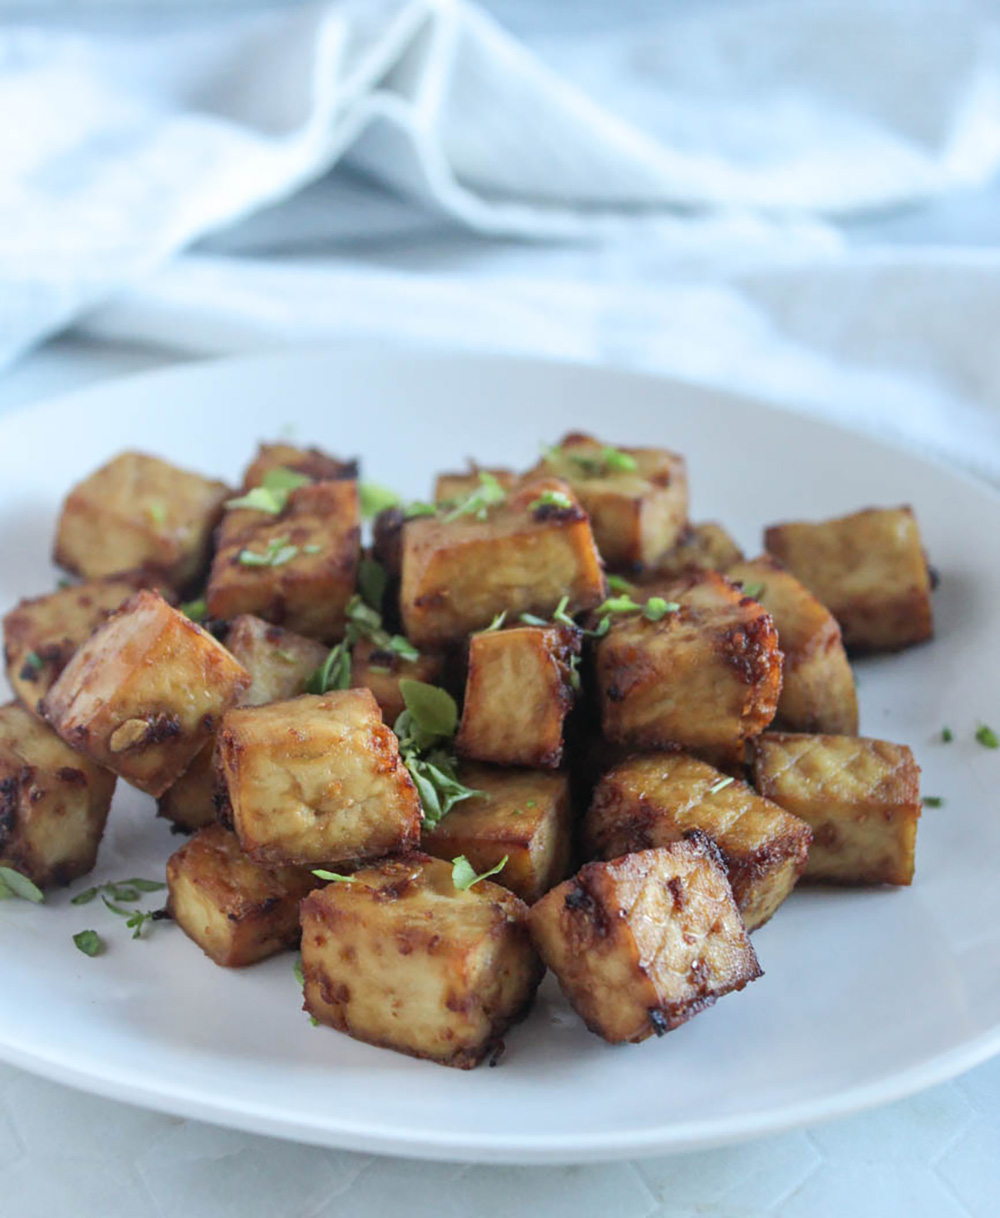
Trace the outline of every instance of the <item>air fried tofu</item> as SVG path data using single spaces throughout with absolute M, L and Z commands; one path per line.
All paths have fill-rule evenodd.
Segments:
M 305 983 L 305 1007 L 316 1019 L 365 1042 L 458 1068 L 470 1068 L 502 1049 L 504 1031 L 528 1010 L 543 971 L 527 932 L 527 908 L 513 893 L 485 879 L 462 892 L 453 885 L 451 863 L 414 853 L 354 872 L 350 882 L 333 882 L 302 901 L 302 967 Z
M 772 526 L 765 531 L 765 545 L 832 613 L 841 626 L 845 647 L 854 653 L 898 650 L 932 637 L 931 580 L 916 519 L 910 506 L 896 509 L 870 509 L 820 523 L 791 523 Z
M 525 625 L 476 633 L 471 637 L 463 710 L 456 740 L 457 751 L 463 756 L 495 764 L 536 768 L 557 768 L 563 758 L 563 723 L 574 702 L 574 685 L 580 682 L 575 670 L 581 650 L 581 632 L 573 626 L 557 624 L 543 626 Z
M 0 863 L 18 870 L 42 888 L 66 884 L 91 870 L 95 863 L 115 787 L 115 776 L 73 751 L 46 725 L 15 703 L 0 707 Z
M 853 674 L 843 645 L 840 628 L 832 614 L 802 583 L 771 556 L 766 555 L 755 560 L 736 563 L 727 572 L 727 578 L 737 582 L 772 615 L 778 634 L 779 645 L 784 656 L 783 681 L 775 725 L 794 731 L 852 735 L 858 731 L 858 705 Z
M 237 507 L 228 510 L 220 528 L 206 594 L 209 616 L 227 621 L 241 614 L 251 614 L 328 644 L 343 637 L 345 608 L 355 589 L 360 552 L 360 530 L 357 484 L 352 478 L 305 485 L 291 491 L 281 511 L 272 513 Z
M 612 742 L 638 749 L 680 748 L 732 751 L 768 726 L 774 716 L 781 688 L 781 654 L 772 617 L 757 603 L 745 597 L 717 572 L 693 572 L 676 582 L 642 592 L 655 591 L 679 609 L 651 622 L 643 613 L 614 614 L 609 631 L 596 647 L 596 670 L 604 735 Z
M 675 546 L 659 560 L 657 567 L 643 575 L 655 580 L 671 575 L 676 576 L 690 570 L 715 570 L 723 572 L 731 565 L 744 557 L 738 545 L 722 525 L 714 522 L 689 525 L 684 531 Z
M 323 645 L 249 615 L 241 615 L 233 623 L 226 637 L 226 648 L 250 674 L 251 684 L 237 699 L 237 705 L 253 706 L 294 697 L 304 692 L 307 680 L 326 657 L 327 649 Z M 213 759 L 215 739 L 214 735 L 182 775 L 158 800 L 158 815 L 170 821 L 178 831 L 190 832 L 213 823 L 217 817 L 214 797 L 215 775 Z
M 229 711 L 222 721 L 216 751 L 216 769 L 229 806 L 222 811 L 231 819 L 244 850 L 256 861 L 268 863 L 318 864 L 376 857 L 418 845 L 422 814 L 417 790 L 399 754 L 396 737 L 383 722 L 373 695 L 366 689 L 352 689 Z
M 593 855 L 607 859 L 679 841 L 694 830 L 707 834 L 718 847 L 738 906 L 749 931 L 765 923 L 791 891 L 806 862 L 811 834 L 807 824 L 760 796 L 745 783 L 725 775 L 708 764 L 684 754 L 659 753 L 630 758 L 607 773 L 598 784 L 585 823 L 586 846 Z
M 42 714 L 69 745 L 145 792 L 158 796 L 174 783 L 212 736 L 221 717 L 251 682 L 249 675 L 221 644 L 154 592 L 143 589 L 134 595 L 77 650 L 41 704 Z
M 351 687 L 356 688 L 367 688 L 373 693 L 386 723 L 392 726 L 406 707 L 399 685 L 402 680 L 413 680 L 429 684 L 437 683 L 444 667 L 444 657 L 439 653 L 421 652 L 416 660 L 405 660 L 394 651 L 380 649 L 370 639 L 362 638 L 354 645 L 351 655 Z
M 314 482 L 357 479 L 358 469 L 356 461 L 345 461 L 327 454 L 316 448 L 303 448 L 283 442 L 273 444 L 261 443 L 254 459 L 245 472 L 242 487 L 244 492 L 263 484 L 266 476 L 276 470 L 287 470 L 307 478 Z
M 58 525 L 54 558 L 60 566 L 85 578 L 97 578 L 145 567 L 153 568 L 175 589 L 181 590 L 197 578 L 207 563 L 213 533 L 229 491 L 225 484 L 183 470 L 160 459 L 128 451 L 113 459 L 72 489 L 64 503 Z
M 406 634 L 417 647 L 431 649 L 459 641 L 472 632 L 483 629 L 503 610 L 512 618 L 524 611 L 548 618 L 564 596 L 569 598 L 569 614 L 596 606 L 604 596 L 603 572 L 588 518 L 565 484 L 552 478 L 525 485 L 482 512 L 455 516 L 447 512 L 406 521 L 402 534 L 401 612 Z M 545 501 L 552 494 L 559 498 L 558 504 Z
M 640 448 L 613 449 L 591 436 L 571 432 L 557 446 L 549 450 L 528 477 L 549 475 L 563 479 L 571 488 L 590 517 L 599 552 L 608 566 L 617 571 L 653 567 L 675 546 L 687 525 L 688 497 L 686 466 L 682 456 L 662 449 Z
M 518 477 L 514 472 L 505 468 L 491 467 L 481 467 L 471 461 L 469 471 L 460 473 L 441 473 L 436 476 L 434 491 L 434 499 L 436 503 L 456 503 L 473 491 L 480 485 L 482 473 L 486 473 L 495 479 L 505 490 L 510 491 L 517 485 Z
M 21 601 L 3 620 L 5 659 L 8 679 L 14 692 L 27 708 L 37 712 L 38 705 L 80 645 L 138 589 L 163 583 L 145 572 L 132 572 L 67 586 L 45 595 Z
M 532 937 L 545 963 L 555 974 L 565 995 L 590 1030 L 612 1043 L 635 1042 L 672 1030 L 722 997 L 756 979 L 762 973 L 722 866 L 710 841 L 703 836 L 632 854 L 612 861 L 586 864 L 576 876 L 553 889 L 530 909 L 529 920 Z
M 867 738 L 768 732 L 753 743 L 754 781 L 759 792 L 811 826 L 814 835 L 804 878 L 847 884 L 910 884 L 913 876 L 916 837 L 921 808 L 918 767 L 908 747 Z
M 219 825 L 203 828 L 170 857 L 167 864 L 168 909 L 179 926 L 215 963 L 229 968 L 250 965 L 298 944 L 300 936 L 299 902 L 319 883 L 309 869 L 284 866 L 267 867 L 253 861 L 241 850 L 236 835 Z
M 565 774 L 505 768 L 466 763 L 459 766 L 458 777 L 463 784 L 484 794 L 460 802 L 434 826 L 423 828 L 422 849 L 435 856 L 449 861 L 464 854 L 477 873 L 486 872 L 507 857 L 507 863 L 493 879 L 530 904 L 566 877 L 570 869 L 572 850 L 572 813 L 568 778 Z

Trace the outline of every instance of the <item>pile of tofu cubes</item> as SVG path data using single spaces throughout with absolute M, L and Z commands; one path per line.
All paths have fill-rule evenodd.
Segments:
M 494 469 L 439 475 L 433 504 L 387 507 L 376 516 L 371 548 L 363 549 L 357 464 L 287 444 L 262 444 L 238 491 L 139 452 L 120 455 L 69 491 L 59 522 L 54 558 L 77 581 L 21 603 L 4 618 L 5 667 L 17 700 L 0 709 L 0 860 L 45 887 L 67 884 L 93 868 L 117 778 L 149 794 L 176 831 L 191 835 L 167 862 L 170 913 L 216 964 L 241 967 L 300 945 L 306 1010 L 318 1021 L 370 1043 L 465 1069 L 498 1054 L 506 1029 L 528 1011 L 547 967 L 586 1026 L 609 1042 L 637 1042 L 669 1031 L 761 974 L 750 933 L 770 919 L 800 879 L 852 884 L 910 884 L 919 811 L 918 769 L 907 746 L 858 736 L 858 707 L 848 653 L 897 650 L 931 637 L 931 578 L 911 509 L 871 509 L 828 522 L 779 524 L 765 531 L 765 554 L 748 562 L 721 524 L 690 524 L 685 460 L 668 450 L 624 448 L 572 433 L 525 473 Z M 465 795 L 443 816 L 431 817 L 394 727 L 407 707 L 407 681 L 449 689 L 459 709 L 451 738 L 437 743 Z M 364 564 L 381 564 L 375 618 L 407 646 L 385 647 L 386 633 L 348 630 Z M 344 679 L 326 682 L 337 645 Z

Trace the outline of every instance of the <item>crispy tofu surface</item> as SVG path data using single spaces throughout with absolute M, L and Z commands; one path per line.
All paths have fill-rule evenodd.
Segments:
M 245 471 L 242 487 L 244 492 L 262 484 L 267 474 L 279 469 L 285 469 L 308 478 L 315 482 L 345 480 L 356 480 L 358 473 L 357 461 L 345 461 L 327 454 L 316 448 L 304 448 L 282 442 L 273 444 L 261 443 L 254 459 Z
M 910 884 L 913 876 L 917 829 L 921 810 L 918 767 L 908 747 L 868 738 L 768 732 L 753 743 L 755 785 L 760 793 L 809 824 L 814 834 L 804 878 L 847 884 Z
M 451 863 L 414 853 L 355 872 L 350 883 L 336 882 L 310 894 L 302 903 L 302 966 L 305 982 L 305 1009 L 318 1020 L 363 1041 L 450 1066 L 469 1068 L 502 1049 L 502 1036 L 509 1026 L 527 1012 L 543 972 L 527 931 L 527 908 L 512 892 L 486 880 L 462 892 L 453 885 Z
M 130 451 L 113 459 L 72 489 L 64 503 L 57 529 L 54 558 L 57 564 L 81 577 L 93 579 L 146 567 L 154 569 L 177 590 L 183 589 L 196 579 L 207 563 L 213 531 L 230 490 L 224 484 L 181 469 L 161 459 Z
M 217 641 L 153 591 L 138 591 L 78 649 L 41 703 L 42 715 L 69 745 L 145 792 L 159 797 L 180 776 L 212 736 L 223 713 L 250 684 L 250 676 Z
M 396 737 L 384 724 L 372 693 L 362 688 L 296 698 L 263 706 L 231 709 L 223 719 L 216 750 L 216 769 L 229 804 L 224 813 L 231 818 L 243 849 L 257 861 L 269 863 L 314 864 L 372 858 L 418 845 L 422 814 L 418 794 L 399 753 Z
M 574 668 L 581 651 L 581 632 L 572 626 L 555 624 L 544 626 L 525 625 L 476 633 L 471 637 L 463 710 L 456 741 L 457 752 L 466 757 L 495 764 L 539 768 L 558 768 L 563 758 L 563 724 L 574 702 Z
M 831 613 L 800 581 L 771 556 L 766 555 L 755 560 L 736 563 L 727 572 L 727 577 L 738 583 L 771 614 L 778 632 L 779 645 L 784 656 L 783 681 L 775 722 L 776 726 L 796 731 L 852 735 L 858 731 L 858 704 L 853 674 L 843 645 L 840 627 Z
M 713 840 L 719 850 L 737 903 L 748 931 L 765 923 L 789 894 L 806 864 L 811 833 L 808 824 L 757 794 L 750 786 L 687 754 L 661 753 L 633 757 L 611 769 L 599 782 L 586 818 L 585 835 L 588 851 L 600 858 L 609 859 L 682 840 L 693 831 L 701 831 Z
M 714 522 L 690 525 L 683 531 L 674 547 L 658 561 L 657 567 L 642 574 L 644 578 L 655 580 L 670 576 L 678 576 L 690 570 L 715 570 L 723 572 L 734 563 L 740 561 L 744 556 L 738 545 L 722 525 Z
M 675 746 L 689 750 L 721 750 L 736 756 L 743 741 L 761 732 L 774 718 L 781 687 L 782 660 L 772 616 L 714 571 L 692 572 L 677 581 L 646 589 L 681 607 L 652 622 L 640 613 L 615 615 L 607 635 L 597 645 L 595 663 L 604 735 L 612 742 L 638 749 L 660 749 Z
M 706 837 L 627 855 L 612 861 L 586 864 L 573 878 L 554 888 L 531 908 L 529 922 L 533 939 L 542 958 L 557 977 L 564 994 L 591 1031 L 613 1043 L 636 1042 L 672 1030 L 731 991 L 738 990 L 760 975 L 760 968 L 722 866 Z
M 72 750 L 47 726 L 16 703 L 0 707 L 0 863 L 21 872 L 42 888 L 64 885 L 89 872 L 95 864 L 115 786 L 115 776 Z
M 75 584 L 38 597 L 22 600 L 3 620 L 5 660 L 8 679 L 15 694 L 28 709 L 37 712 L 39 704 L 80 645 L 140 587 L 158 587 L 171 600 L 173 595 L 154 576 L 145 572 L 131 572 Z
M 506 610 L 511 618 L 525 611 L 545 618 L 551 615 L 563 597 L 569 597 L 569 614 L 596 606 L 604 598 L 604 575 L 587 516 L 566 485 L 555 479 L 543 479 L 521 487 L 486 512 L 484 520 L 471 513 L 452 518 L 447 513 L 408 520 L 402 529 L 401 613 L 406 634 L 417 647 L 432 649 L 460 641 L 467 635 L 488 626 L 496 615 Z M 546 491 L 567 497 L 571 506 L 563 508 L 542 503 Z
M 253 861 L 243 852 L 235 835 L 218 824 L 203 828 L 171 856 L 167 863 L 168 909 L 179 926 L 215 963 L 227 967 L 245 967 L 298 944 L 300 936 L 299 902 L 319 883 L 309 869 L 284 866 L 267 867 Z
M 772 526 L 765 531 L 765 546 L 830 610 L 841 626 L 844 642 L 850 652 L 871 652 L 897 650 L 929 639 L 933 633 L 930 575 L 913 509 L 905 506 L 897 509 L 869 509 L 820 523 L 791 523 Z
M 484 794 L 461 802 L 433 827 L 424 826 L 421 846 L 427 853 L 448 861 L 464 854 L 478 874 L 487 871 L 507 858 L 506 866 L 493 879 L 530 905 L 569 873 L 572 855 L 572 811 L 569 784 L 566 774 L 496 767 L 464 762 L 457 773 L 461 783 Z
M 351 658 L 351 687 L 369 689 L 376 699 L 386 723 L 392 726 L 406 707 L 400 688 L 400 681 L 408 679 L 431 684 L 437 683 L 444 669 L 444 656 L 435 652 L 421 652 L 417 660 L 405 660 L 393 651 L 381 650 L 369 639 L 362 638 L 353 646 Z
M 664 449 L 626 448 L 612 450 L 632 464 L 632 469 L 617 468 L 606 461 L 607 444 L 583 433 L 571 433 L 549 451 L 527 477 L 555 476 L 568 483 L 590 517 L 599 552 L 609 567 L 620 570 L 654 567 L 674 547 L 687 525 L 688 493 L 686 466 L 683 457 Z

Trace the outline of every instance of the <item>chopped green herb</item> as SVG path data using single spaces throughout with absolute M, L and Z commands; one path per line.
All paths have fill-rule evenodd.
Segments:
M 519 614 L 519 621 L 526 625 L 538 627 L 544 627 L 549 624 L 545 619 L 533 614 L 527 612 Z
M 952 730 L 948 726 L 944 726 L 941 732 L 941 739 L 943 743 L 951 743 L 954 738 Z
M 573 500 L 563 492 L 552 490 L 547 490 L 529 504 L 529 511 L 533 513 L 540 509 L 551 508 L 563 511 L 570 510 L 574 507 Z
M 735 779 L 730 775 L 719 780 L 708 790 L 708 794 L 714 794 L 719 792 L 734 783 Z
M 396 720 L 394 730 L 399 740 L 400 753 L 418 791 L 427 826 L 434 826 L 458 802 L 484 793 L 466 786 L 458 780 L 454 755 L 450 751 L 451 740 L 457 727 L 458 715 L 455 701 L 446 691 L 419 681 L 404 679 L 398 683 L 407 708 Z
M 743 585 L 743 592 L 744 596 L 754 599 L 758 599 L 760 595 L 764 592 L 765 586 L 763 582 L 757 581 Z
M 440 507 L 446 506 L 444 504 L 440 505 L 419 501 L 414 501 L 407 504 L 404 509 L 404 519 L 408 520 L 426 516 L 432 516 L 436 515 Z
M 621 450 L 607 446 L 602 449 L 601 455 L 607 469 L 616 472 L 630 472 L 636 470 L 637 464 L 636 459 Z
M 266 471 L 262 476 L 261 485 L 266 489 L 280 494 L 284 493 L 286 502 L 290 492 L 312 483 L 312 479 L 308 476 L 283 466 L 279 466 Z
M 600 617 L 613 614 L 621 614 L 641 611 L 643 606 L 639 604 L 628 594 L 621 594 L 617 596 L 608 598 L 597 607 L 596 612 Z
M 44 899 L 44 894 L 32 880 L 18 871 L 8 866 L 0 866 L 0 899 L 18 898 L 35 903 L 42 903 Z
M 180 612 L 196 623 L 204 621 L 207 615 L 207 604 L 205 599 L 198 599 L 183 603 L 179 607 Z
M 67 578 L 60 578 L 57 582 L 57 588 L 60 590 L 64 590 L 74 586 L 73 581 Z
M 165 504 L 161 501 L 151 501 L 146 506 L 146 511 L 155 524 L 161 525 L 165 523 L 167 514 L 167 509 Z
M 278 567 L 291 561 L 299 554 L 299 546 L 287 544 L 288 538 L 284 536 L 270 540 L 266 551 L 262 553 L 245 549 L 240 552 L 238 560 L 243 565 L 254 567 Z
M 444 521 L 449 522 L 465 515 L 473 515 L 477 520 L 486 521 L 490 508 L 506 500 L 506 492 L 495 476 L 487 471 L 479 471 L 479 486 L 475 488 L 444 516 Z
M 316 555 L 322 551 L 322 547 L 317 544 L 309 544 L 302 547 L 302 553 L 310 555 Z
M 422 732 L 434 737 L 451 737 L 457 728 L 458 712 L 456 702 L 446 690 L 427 683 L 404 678 L 398 685 L 407 710 L 413 722 Z
M 543 455 L 547 462 L 558 466 L 562 462 L 568 462 L 575 466 L 582 477 L 603 477 L 612 472 L 632 472 L 638 467 L 635 459 L 628 454 L 611 446 L 605 446 L 596 452 L 582 453 L 559 447 L 543 448 Z
M 293 963 L 293 974 L 300 987 L 304 987 L 304 976 L 302 966 L 302 962 L 301 953 L 297 953 Z
M 350 688 L 351 670 L 351 654 L 346 641 L 341 641 L 332 648 L 324 661 L 307 680 L 305 688 L 309 694 L 321 695 L 334 690 L 344 690 Z
M 582 686 L 581 676 L 579 671 L 580 655 L 576 653 L 572 653 L 569 658 L 569 681 L 571 689 L 576 693 L 580 693 Z
M 330 871 L 323 869 L 313 869 L 311 873 L 323 880 L 331 882 L 348 883 L 356 882 L 356 877 Z
M 381 612 L 388 583 L 388 575 L 384 567 L 376 560 L 367 556 L 361 559 L 358 574 L 358 586 L 363 599 L 376 611 Z
M 643 608 L 643 617 L 652 622 L 659 621 L 668 614 L 677 612 L 680 608 L 679 603 L 665 600 L 661 597 L 650 597 Z
M 72 936 L 75 946 L 84 954 L 90 957 L 96 957 L 104 952 L 104 942 L 95 930 L 88 929 L 77 933 Z
M 635 591 L 635 585 L 621 576 L 612 574 L 607 576 L 607 585 L 610 590 L 615 592 L 629 594 Z
M 242 509 L 256 511 L 271 515 L 277 515 L 281 513 L 287 502 L 287 495 L 263 486 L 253 488 L 243 495 L 227 501 L 225 505 L 227 509 L 233 510 Z
M 507 609 L 494 616 L 491 622 L 483 632 L 488 632 L 500 630 L 503 626 L 507 617 Z
M 378 484 L 369 482 L 361 482 L 358 488 L 361 515 L 365 519 L 371 519 L 382 511 L 400 505 L 400 497 L 394 492 Z
M 553 621 L 560 624 L 576 628 L 576 623 L 572 617 L 568 613 L 569 596 L 564 596 L 560 601 L 553 613 Z
M 537 805 L 537 801 L 533 798 L 531 798 L 526 801 L 526 807 L 533 810 Z
M 464 854 L 453 859 L 452 879 L 454 887 L 460 891 L 466 891 L 481 881 L 502 871 L 506 864 L 509 856 L 505 855 L 497 865 L 478 875 Z
M 32 650 L 25 655 L 24 662 L 20 673 L 21 679 L 31 679 L 41 671 L 44 662 L 37 652 Z
M 975 738 L 982 746 L 992 749 L 1000 748 L 1000 740 L 992 729 L 984 724 L 980 724 L 975 733 Z
M 932 808 L 941 808 L 945 803 L 944 798 L 939 796 L 923 796 L 922 801 L 924 806 Z
M 163 891 L 167 886 L 164 882 L 135 878 L 109 882 L 83 890 L 71 899 L 71 903 L 77 905 L 88 904 L 100 894 L 107 892 L 115 902 L 129 902 L 141 900 L 141 894 Z

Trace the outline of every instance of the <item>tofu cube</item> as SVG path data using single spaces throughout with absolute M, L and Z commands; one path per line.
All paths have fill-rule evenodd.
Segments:
M 229 491 L 225 484 L 181 469 L 161 459 L 134 452 L 122 453 L 73 488 L 64 502 L 57 529 L 54 561 L 65 569 L 83 577 L 93 579 L 146 567 L 156 570 L 173 588 L 181 590 L 195 581 L 207 564 L 213 533 Z
M 41 703 L 41 713 L 70 746 L 152 796 L 160 796 L 180 776 L 212 736 L 223 713 L 250 684 L 250 676 L 216 640 L 154 592 L 143 589 L 135 594 L 84 643 L 76 652 Z
M 527 908 L 513 893 L 485 879 L 462 892 L 452 884 L 452 863 L 413 853 L 355 872 L 350 883 L 335 882 L 310 894 L 301 904 L 302 966 L 305 982 L 305 1009 L 318 1020 L 365 1042 L 466 1070 L 502 1050 L 505 1030 L 528 1011 L 543 971 L 527 932 Z
M 529 910 L 531 936 L 543 960 L 555 974 L 566 997 L 591 1031 L 612 1043 L 636 1043 L 676 1028 L 729 992 L 741 989 L 762 974 L 724 871 L 709 840 L 701 837 L 631 854 L 612 861 L 588 863 L 573 877 L 550 891 Z
M 765 533 L 765 548 L 780 561 L 829 609 L 840 625 L 847 650 L 860 653 L 899 650 L 933 637 L 930 575 L 916 519 L 910 506 L 896 509 L 869 509 L 821 523 L 788 523 L 769 527 Z
M 507 863 L 493 879 L 530 905 L 569 874 L 571 866 L 573 821 L 569 782 L 566 774 L 502 768 L 466 763 L 459 766 L 458 777 L 463 784 L 484 794 L 460 802 L 433 827 L 423 827 L 422 848 L 431 855 L 449 861 L 464 854 L 477 873 L 486 872 L 507 857 Z
M 291 492 L 283 509 L 275 514 L 240 508 L 229 509 L 220 529 L 206 594 L 208 613 L 214 618 L 229 620 L 248 613 L 329 644 L 343 637 L 346 606 L 355 589 L 360 552 L 360 532 L 357 484 L 353 479 L 309 484 Z
M 216 963 L 227 968 L 248 966 L 298 944 L 300 938 L 299 903 L 319 883 L 308 869 L 285 866 L 267 867 L 252 860 L 243 852 L 235 835 L 219 824 L 203 828 L 170 857 L 167 864 L 168 908 L 179 927 Z
M 574 684 L 579 682 L 575 667 L 581 651 L 581 631 L 571 626 L 555 624 L 544 626 L 525 625 L 477 633 L 471 637 L 463 711 L 455 743 L 459 755 L 493 764 L 537 768 L 558 768 L 563 758 L 563 724 L 575 700 Z
M 611 449 L 603 442 L 583 433 L 571 433 L 549 451 L 528 476 L 555 476 L 567 482 L 590 517 L 599 552 L 607 565 L 616 570 L 640 570 L 653 567 L 676 545 L 688 522 L 688 485 L 684 458 L 667 450 L 646 448 Z
M 761 794 L 809 824 L 813 835 L 804 879 L 855 885 L 909 885 L 912 881 L 917 830 L 921 809 L 918 768 L 908 747 L 868 738 L 768 732 L 752 744 L 754 783 Z
M 468 634 L 487 627 L 496 615 L 506 610 L 512 618 L 523 612 L 549 617 L 564 596 L 569 598 L 569 614 L 596 606 L 604 597 L 603 572 L 588 517 L 565 483 L 546 478 L 520 488 L 484 512 L 481 520 L 476 513 L 453 517 L 448 513 L 411 519 L 403 526 L 402 545 L 401 613 L 406 634 L 418 648 L 432 649 L 463 640 Z M 567 508 L 543 502 L 546 491 L 567 498 Z
M 825 606 L 793 575 L 771 556 L 766 555 L 755 560 L 736 563 L 727 570 L 727 578 L 738 583 L 771 614 L 778 632 L 779 645 L 784 656 L 783 683 L 775 721 L 776 726 L 794 731 L 850 735 L 858 732 L 858 705 L 853 673 L 848 660 L 837 621 Z
M 723 572 L 731 565 L 745 557 L 732 536 L 719 523 L 707 522 L 689 525 L 681 535 L 676 545 L 660 559 L 656 568 L 644 574 L 653 579 L 661 579 L 666 576 L 678 576 L 690 570 L 715 570 Z
M 444 667 L 444 657 L 439 653 L 422 652 L 416 660 L 404 660 L 395 652 L 378 648 L 370 639 L 362 638 L 353 646 L 351 658 L 351 687 L 356 688 L 367 688 L 373 693 L 386 723 L 392 726 L 406 707 L 400 689 L 400 681 L 407 679 L 433 684 L 437 683 Z
M 514 489 L 518 481 L 518 476 L 510 469 L 495 467 L 481 467 L 474 463 L 470 463 L 469 471 L 460 473 L 440 473 L 435 480 L 434 501 L 439 504 L 454 503 L 461 500 L 480 485 L 482 472 L 491 475 L 507 491 Z
M 242 487 L 243 493 L 262 484 L 267 474 L 279 469 L 284 469 L 316 481 L 356 480 L 358 475 L 357 461 L 345 461 L 329 455 L 314 447 L 304 448 L 282 442 L 274 444 L 260 444 L 254 459 L 245 472 Z
M 596 647 L 596 672 L 604 733 L 611 741 L 638 749 L 677 748 L 738 754 L 744 741 L 765 729 L 774 717 L 781 688 L 782 660 L 772 616 L 714 571 L 692 572 L 675 583 L 642 591 L 654 591 L 681 608 L 651 622 L 641 613 L 614 615 L 609 631 Z
M 64 885 L 89 872 L 95 864 L 115 786 L 115 776 L 73 751 L 47 726 L 15 703 L 0 707 L 0 863 L 21 872 L 41 888 Z
M 384 724 L 374 697 L 368 689 L 353 689 L 228 711 L 222 722 L 216 750 L 216 768 L 228 804 L 223 816 L 230 817 L 244 850 L 258 862 L 312 865 L 378 857 L 417 846 L 423 814 L 416 788 L 399 754 L 396 736 Z
M 294 697 L 305 691 L 306 681 L 327 656 L 327 647 L 249 615 L 241 615 L 232 624 L 226 636 L 226 648 L 250 675 L 251 685 L 238 696 L 236 705 L 253 706 Z M 216 822 L 214 751 L 215 734 L 205 745 L 182 775 L 158 800 L 158 815 L 169 821 L 177 831 L 191 832 Z
M 39 597 L 23 600 L 3 620 L 5 661 L 8 679 L 15 694 L 28 709 L 37 713 L 39 704 L 80 645 L 138 589 L 163 584 L 147 573 L 132 572 L 76 584 Z
M 757 794 L 750 786 L 687 754 L 661 753 L 633 757 L 610 770 L 598 784 L 584 824 L 587 850 L 598 858 L 608 859 L 680 841 L 695 830 L 706 834 L 717 845 L 746 928 L 752 931 L 767 921 L 790 893 L 806 864 L 811 833 L 808 824 Z

